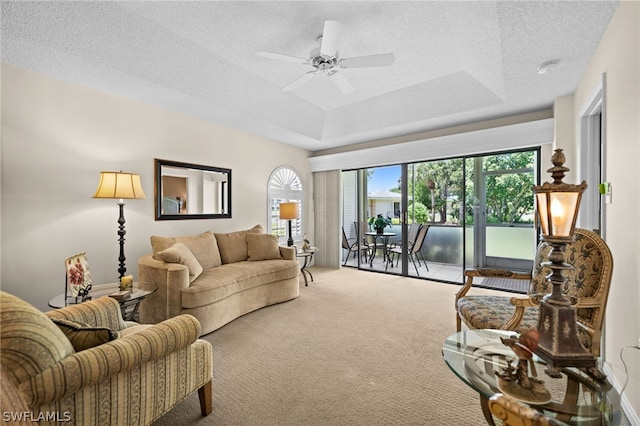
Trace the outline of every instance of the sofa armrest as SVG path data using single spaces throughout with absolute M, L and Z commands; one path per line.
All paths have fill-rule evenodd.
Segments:
M 157 323 L 166 319 L 174 317 L 181 313 L 182 305 L 182 290 L 190 286 L 188 266 L 175 263 L 168 263 L 156 259 L 149 253 L 138 259 L 138 276 L 140 288 L 153 291 L 141 302 L 139 310 L 141 323 Z
M 83 323 L 95 327 L 105 327 L 114 330 L 122 330 L 128 326 L 123 320 L 119 303 L 114 299 L 110 297 L 100 297 L 100 298 L 92 300 L 80 304 L 68 306 L 44 313 L 50 318 L 64 319 Z
M 175 351 L 188 347 L 197 340 L 201 330 L 199 321 L 191 315 L 184 314 L 124 336 L 110 342 L 69 355 L 21 385 L 25 398 L 31 407 L 42 405 L 79 391 L 85 387 L 94 385 L 109 377 L 164 357 Z
M 288 260 L 296 260 L 296 248 L 294 247 L 289 247 L 279 246 L 280 252 L 281 255 L 283 259 Z

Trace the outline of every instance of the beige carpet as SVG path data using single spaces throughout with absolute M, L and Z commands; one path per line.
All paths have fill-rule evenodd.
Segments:
M 355 270 L 351 268 L 336 270 L 313 268 L 315 282 L 306 287 L 302 283 L 300 297 L 292 301 L 262 309 L 244 316 L 204 337 L 213 344 L 213 414 L 201 418 L 197 392 L 157 421 L 156 425 L 442 425 L 485 425 L 476 394 L 453 374 L 442 359 L 441 348 L 446 337 L 455 331 L 454 295 L 459 286 Z

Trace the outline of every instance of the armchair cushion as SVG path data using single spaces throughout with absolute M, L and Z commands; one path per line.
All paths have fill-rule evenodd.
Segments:
M 165 237 L 161 236 L 150 236 L 151 244 L 154 255 L 162 251 L 167 249 L 176 243 L 183 243 L 191 252 L 203 269 L 207 269 L 221 265 L 222 263 L 215 236 L 211 231 L 207 231 L 199 235 L 193 236 Z
M 175 243 L 170 247 L 154 254 L 154 258 L 170 263 L 178 263 L 187 266 L 189 273 L 189 281 L 192 282 L 203 272 L 203 268 L 185 244 L 181 243 Z
M 85 324 L 63 319 L 52 318 L 53 321 L 69 340 L 74 348 L 76 352 L 80 351 L 109 342 L 118 338 L 118 332 L 104 327 L 91 327 Z
M 248 261 L 255 261 L 280 259 L 282 258 L 278 244 L 278 238 L 276 235 L 268 234 L 247 233 L 246 237 L 248 249 Z
M 119 303 L 115 299 L 108 297 L 101 297 L 86 303 L 82 303 L 46 312 L 45 315 L 51 319 L 56 318 L 69 320 L 95 327 L 105 327 L 117 331 L 124 330 L 127 326 L 126 322 L 122 318 L 121 311 Z
M 502 296 L 482 295 L 471 295 L 459 300 L 458 307 L 461 316 L 465 317 L 465 323 L 472 329 L 505 329 L 505 321 L 510 318 L 514 311 L 514 304 L 511 298 Z M 522 333 L 529 330 L 538 328 L 539 310 L 538 306 L 524 309 L 524 314 L 521 320 L 514 330 L 518 333 Z M 584 327 L 578 326 L 578 338 L 585 348 L 591 349 L 592 343 L 592 337 Z

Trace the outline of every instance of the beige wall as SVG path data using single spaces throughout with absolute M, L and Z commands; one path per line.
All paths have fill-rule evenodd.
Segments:
M 605 238 L 612 251 L 614 262 L 613 277 L 605 323 L 605 358 L 607 367 L 611 368 L 619 385 L 624 383 L 626 376 L 619 355 L 623 347 L 637 344 L 640 337 L 640 315 L 637 310 L 640 305 L 640 103 L 640 1 L 622 1 L 581 80 L 574 96 L 574 127 L 578 128 L 577 115 L 586 103 L 605 72 L 605 158 L 606 180 L 612 183 L 612 203 L 605 206 Z M 626 409 L 631 408 L 632 424 L 640 424 L 640 351 L 627 348 L 623 354 L 628 367 L 628 384 L 624 394 Z M 572 151 L 580 153 L 580 136 L 577 130 Z
M 82 251 L 87 252 L 94 283 L 114 282 L 118 277 L 117 200 L 93 199 L 100 170 L 119 170 L 140 173 L 146 200 L 127 200 L 125 210 L 127 273 L 137 276 L 137 258 L 150 251 L 149 235 L 186 235 L 210 230 L 221 232 L 248 228 L 258 223 L 267 226 L 267 182 L 272 171 L 280 165 L 292 166 L 299 173 L 307 191 L 305 212 L 312 212 L 312 179 L 306 151 L 256 136 L 137 102 L 68 83 L 7 65 L 2 66 L 2 168 L 1 255 L 2 289 L 23 298 L 41 309 L 47 309 L 47 300 L 64 290 L 64 258 Z M 232 168 L 232 218 L 213 220 L 154 221 L 153 158 Z M 309 213 L 305 231 L 313 242 L 313 214 Z

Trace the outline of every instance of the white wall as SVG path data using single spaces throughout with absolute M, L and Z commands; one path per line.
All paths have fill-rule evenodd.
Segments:
M 137 258 L 150 251 L 149 235 L 188 235 L 205 231 L 224 232 L 248 228 L 260 222 L 266 229 L 267 213 L 267 184 L 271 172 L 280 165 L 289 165 L 299 173 L 307 192 L 304 212 L 313 212 L 312 181 L 307 151 L 138 102 L 110 95 L 4 64 L 2 68 L 1 241 L 1 289 L 14 294 L 45 310 L 49 299 L 64 290 L 64 258 L 86 250 L 94 283 L 115 282 L 118 277 L 117 200 L 93 199 L 100 170 L 120 170 L 140 173 L 146 200 L 127 200 L 125 208 L 127 273 L 137 276 Z M 232 218 L 212 220 L 154 221 L 154 186 L 153 172 L 154 158 L 232 168 Z M 313 215 L 309 214 L 305 231 L 313 241 Z
M 612 251 L 614 262 L 613 277 L 605 323 L 605 356 L 606 366 L 613 370 L 618 386 L 625 382 L 626 374 L 619 357 L 622 347 L 639 344 L 640 334 L 640 315 L 637 310 L 640 305 L 640 98 L 640 2 L 622 1 L 611 21 L 594 56 L 582 77 L 574 96 L 574 127 L 579 128 L 578 113 L 585 104 L 605 72 L 605 133 L 606 143 L 605 158 L 606 180 L 612 183 L 613 192 L 612 203 L 606 205 L 605 238 Z M 628 369 L 628 382 L 624 395 L 627 410 L 633 424 L 640 424 L 640 351 L 628 348 L 623 353 Z M 580 154 L 579 133 L 571 150 Z

